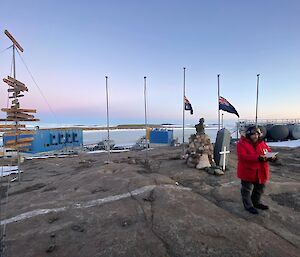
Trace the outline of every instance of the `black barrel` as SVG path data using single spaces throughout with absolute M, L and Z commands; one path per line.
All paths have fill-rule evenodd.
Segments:
M 289 129 L 289 134 L 288 139 L 293 139 L 292 132 L 294 128 L 294 124 L 287 124 L 287 125 Z
M 289 134 L 289 129 L 287 125 L 274 125 L 270 130 L 270 134 L 272 139 L 276 141 L 282 141 L 288 138 Z
M 267 124 L 265 127 L 267 131 L 266 138 L 268 140 L 272 140 L 271 133 L 270 134 L 271 130 L 272 126 L 273 128 L 273 124 Z
M 294 124 L 292 129 L 291 134 L 292 139 L 296 140 L 299 139 L 300 139 L 300 125 L 298 124 Z
M 265 126 L 260 125 L 258 126 L 260 129 L 262 134 L 261 137 L 263 140 L 265 138 L 267 134 L 267 130 Z

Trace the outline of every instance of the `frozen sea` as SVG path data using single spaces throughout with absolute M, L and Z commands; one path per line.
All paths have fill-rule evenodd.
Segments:
M 145 129 L 120 129 L 116 130 L 110 130 L 110 139 L 114 140 L 117 145 L 131 145 L 135 143 L 139 139 L 143 136 L 145 136 Z M 83 137 L 85 145 L 97 143 L 107 138 L 107 131 L 101 130 L 92 130 L 88 131 L 84 131 Z M 205 129 L 205 133 L 210 137 L 212 142 L 215 142 L 217 131 L 217 127 L 209 127 Z M 182 128 L 172 128 L 173 132 L 173 137 L 174 139 L 178 138 L 178 142 L 182 142 L 183 133 L 182 132 Z M 190 135 L 196 133 L 195 128 L 186 127 L 184 135 L 185 137 L 185 142 L 187 142 Z
M 114 130 L 110 130 L 110 139 L 114 140 L 116 145 L 132 145 L 136 143 L 141 137 L 145 136 L 145 129 L 118 129 Z M 86 145 L 95 144 L 107 138 L 107 130 L 83 130 L 83 144 Z M 217 131 L 217 126 L 212 125 L 205 128 L 205 133 L 210 137 L 212 142 L 215 142 Z M 176 137 L 181 144 L 183 135 L 182 134 L 182 128 L 178 127 L 167 128 L 173 131 L 173 138 L 176 139 Z M 196 133 L 195 127 L 190 126 L 186 126 L 184 135 L 185 139 L 185 142 L 187 142 L 190 135 Z M 40 128 L 70 127 L 73 125 L 67 125 L 49 124 L 43 124 Z M 234 126 L 225 127 L 232 132 L 234 131 Z M 2 136 L 0 139 L 0 146 L 2 146 Z M 235 133 L 231 134 L 234 138 Z

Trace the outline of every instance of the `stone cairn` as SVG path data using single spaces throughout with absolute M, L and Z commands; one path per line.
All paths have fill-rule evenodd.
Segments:
M 225 173 L 216 166 L 213 157 L 213 145 L 209 137 L 205 132 L 204 118 L 201 118 L 198 124 L 195 125 L 196 130 L 196 134 L 192 134 L 189 138 L 189 144 L 186 153 L 186 160 L 188 167 L 195 168 L 201 170 L 205 170 L 212 174 L 218 175 L 222 175 Z

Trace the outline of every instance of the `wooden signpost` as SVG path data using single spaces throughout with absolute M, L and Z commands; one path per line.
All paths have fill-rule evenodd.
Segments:
M 22 52 L 24 52 L 24 50 L 20 45 L 10 33 L 6 30 L 4 32 L 7 36 L 12 42 L 14 46 L 15 46 Z
M 20 165 L 20 151 L 28 150 L 31 144 L 34 139 L 31 135 L 35 134 L 35 130 L 31 130 L 27 129 L 25 124 L 20 124 L 20 122 L 25 122 L 40 121 L 31 113 L 36 113 L 36 109 L 28 109 L 20 108 L 19 98 L 24 97 L 24 93 L 28 91 L 28 87 L 22 82 L 16 79 L 15 55 L 15 51 L 23 52 L 24 50 L 21 46 L 11 34 L 6 30 L 4 32 L 11 41 L 13 43 L 12 47 L 13 51 L 13 77 L 9 76 L 3 79 L 4 85 L 8 85 L 8 95 L 10 102 L 10 108 L 3 108 L 0 110 L 6 113 L 6 118 L 0 120 L 0 122 L 5 122 L 5 124 L 0 125 L 0 131 L 4 133 L 2 138 L 9 137 L 7 140 L 4 140 L 4 148 L 13 151 L 17 151 L 18 161 L 18 170 Z M 20 173 L 19 171 L 18 176 L 20 182 Z

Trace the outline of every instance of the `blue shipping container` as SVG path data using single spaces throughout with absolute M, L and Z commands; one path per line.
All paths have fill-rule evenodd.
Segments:
M 60 150 L 67 147 L 79 147 L 83 145 L 83 133 L 82 129 L 78 128 L 74 128 L 66 129 L 60 128 L 62 129 L 40 129 L 36 130 L 36 134 L 30 135 L 20 135 L 19 138 L 25 138 L 32 137 L 35 139 L 31 143 L 31 145 L 27 147 L 27 153 L 35 153 L 51 151 Z M 11 140 L 15 139 L 15 136 L 6 136 L 4 133 L 3 138 L 3 143 L 4 147 L 7 140 Z
M 173 130 L 159 129 L 155 129 L 150 131 L 150 143 L 163 144 L 171 144 L 171 143 L 173 139 Z

